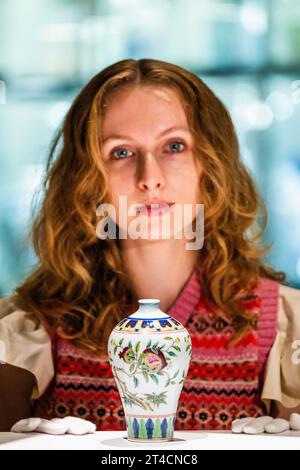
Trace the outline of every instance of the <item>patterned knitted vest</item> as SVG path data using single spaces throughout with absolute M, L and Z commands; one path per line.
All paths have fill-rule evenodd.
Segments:
M 235 347 L 227 348 L 228 343 L 238 326 L 234 321 L 227 321 L 210 311 L 201 295 L 201 287 L 194 271 L 174 305 L 167 312 L 185 325 L 191 336 L 193 349 L 190 366 L 179 400 L 174 430 L 229 430 L 234 419 L 248 416 L 257 417 L 266 413 L 264 405 L 260 399 L 267 357 L 275 338 L 278 307 L 278 294 L 279 286 L 277 282 L 262 278 L 251 294 L 242 300 L 248 311 L 260 313 L 257 327 L 253 326 L 241 341 Z M 126 426 L 123 408 L 114 377 L 108 359 L 100 358 L 95 354 L 81 351 L 69 341 L 54 337 L 52 342 L 55 375 L 44 394 L 35 402 L 34 415 L 50 419 L 54 417 L 76 416 L 93 421 L 97 426 L 97 430 L 125 430 Z

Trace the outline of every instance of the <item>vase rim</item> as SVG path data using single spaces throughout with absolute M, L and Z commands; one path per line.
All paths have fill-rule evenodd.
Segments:
M 144 298 L 146 299 L 139 299 L 138 302 L 140 304 L 145 304 L 149 305 L 154 304 L 159 304 L 160 302 L 160 300 L 158 299 L 150 299 Z

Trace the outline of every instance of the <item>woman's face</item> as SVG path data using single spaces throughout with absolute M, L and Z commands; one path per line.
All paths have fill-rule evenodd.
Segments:
M 112 202 L 116 211 L 116 223 L 127 231 L 128 225 L 135 217 L 130 215 L 126 223 L 121 221 L 118 214 L 120 202 L 119 196 L 127 196 L 127 209 L 132 205 L 146 204 L 150 201 L 160 201 L 182 205 L 200 203 L 198 192 L 200 170 L 195 165 L 193 149 L 193 139 L 182 104 L 176 93 L 172 89 L 147 86 L 138 86 L 127 89 L 119 90 L 106 105 L 102 123 L 102 154 L 107 167 L 110 182 Z M 156 232 L 155 225 L 167 214 L 148 213 L 147 222 L 152 224 L 152 229 Z M 184 226 L 191 222 L 184 219 Z M 192 221 L 196 215 L 193 209 Z

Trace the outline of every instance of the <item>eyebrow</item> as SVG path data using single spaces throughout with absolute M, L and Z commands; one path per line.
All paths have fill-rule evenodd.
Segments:
M 182 131 L 189 132 L 191 131 L 187 128 L 182 126 L 174 126 L 172 127 L 167 129 L 161 132 L 158 136 L 159 137 L 163 136 L 176 130 L 180 130 Z M 119 134 L 113 134 L 104 139 L 103 144 L 111 140 L 116 139 L 126 139 L 131 141 L 135 141 L 131 137 Z

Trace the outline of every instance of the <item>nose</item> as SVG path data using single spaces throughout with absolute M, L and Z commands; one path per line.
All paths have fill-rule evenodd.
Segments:
M 141 157 L 137 170 L 137 185 L 139 189 L 143 191 L 147 190 L 152 191 L 156 189 L 162 189 L 164 185 L 164 178 L 160 167 L 155 157 L 151 153 L 147 153 L 142 159 Z

